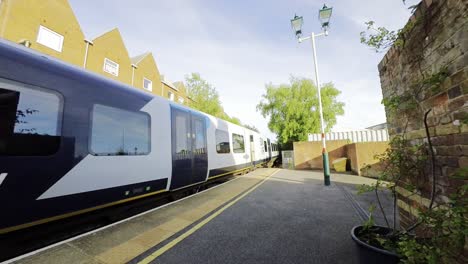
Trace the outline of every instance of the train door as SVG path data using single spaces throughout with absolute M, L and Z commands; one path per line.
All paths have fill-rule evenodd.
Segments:
M 207 173 L 208 166 L 207 162 L 206 139 L 206 127 L 203 116 L 192 113 L 190 111 L 176 108 L 172 108 L 171 111 L 172 147 L 172 168 L 171 189 L 176 189 L 205 180 Z
M 268 155 L 268 160 L 270 160 L 272 156 L 271 149 L 271 144 L 270 139 L 267 139 L 267 143 Z
M 255 157 L 254 140 L 254 136 L 252 135 L 250 135 L 250 147 L 251 165 L 254 166 L 255 164 Z
M 207 175 L 208 167 L 207 147 L 206 132 L 206 126 L 205 117 L 199 114 L 191 113 L 192 131 L 192 151 L 193 155 L 192 166 L 193 170 L 192 179 L 192 183 L 197 183 L 205 180 Z

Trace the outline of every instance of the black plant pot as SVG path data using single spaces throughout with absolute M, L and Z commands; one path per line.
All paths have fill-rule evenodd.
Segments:
M 361 240 L 359 238 L 357 234 L 363 229 L 363 226 L 356 226 L 352 228 L 351 233 L 352 238 L 355 242 L 358 248 L 359 252 L 359 258 L 361 264 L 369 264 L 373 263 L 384 264 L 392 264 L 399 263 L 400 258 L 396 253 L 392 252 L 372 246 Z M 388 228 L 380 226 L 374 226 L 376 232 L 382 235 L 388 234 L 392 230 Z

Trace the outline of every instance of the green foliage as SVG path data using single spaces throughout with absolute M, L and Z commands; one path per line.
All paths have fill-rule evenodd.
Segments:
M 360 42 L 372 48 L 377 52 L 381 52 L 386 50 L 394 44 L 398 37 L 398 32 L 392 31 L 384 27 L 375 27 L 375 21 L 369 21 L 365 23 L 367 27 L 367 32 L 363 31 L 360 34 Z
M 219 95 L 215 88 L 209 83 L 206 80 L 202 79 L 199 73 L 191 73 L 191 75 L 185 76 L 185 84 L 186 82 L 188 96 L 195 101 L 188 105 L 193 108 L 206 113 L 217 117 L 221 117 L 225 114 L 219 98 Z
M 372 203 L 368 210 L 369 212 L 369 218 L 364 222 L 363 226 L 363 230 L 366 231 L 370 230 L 374 225 L 375 227 L 375 221 L 374 217 L 375 205 L 373 204 Z
M 468 208 L 468 199 L 466 195 L 468 185 L 466 184 L 459 188 L 455 194 L 451 195 L 450 200 L 445 206 L 439 206 L 433 210 L 427 210 L 420 212 L 419 217 L 423 228 L 420 232 L 426 234 L 418 237 L 406 234 L 401 236 L 398 243 L 398 253 L 404 257 L 404 263 L 422 263 L 466 263 L 468 259 L 462 255 L 468 235 L 468 224 L 467 220 Z
M 189 102 L 189 106 L 200 111 L 214 116 L 225 120 L 234 124 L 241 125 L 241 121 L 237 117 L 230 116 L 225 113 L 220 100 L 219 95 L 214 86 L 207 82 L 206 80 L 202 79 L 199 73 L 192 73 L 189 75 L 185 76 L 185 84 L 186 82 L 188 96 L 193 99 L 193 102 Z
M 414 21 L 409 21 L 402 29 L 396 30 L 390 30 L 384 27 L 376 27 L 374 21 L 364 22 L 367 27 L 367 31 L 360 32 L 360 41 L 364 44 L 373 49 L 377 52 L 381 52 L 385 51 L 392 46 L 401 47 L 405 45 L 405 36 L 424 18 L 420 17 Z M 413 9 L 417 6 L 411 6 L 410 9 Z
M 411 264 L 422 263 L 452 263 L 463 258 L 462 254 L 468 235 L 468 225 L 467 221 L 468 211 L 468 199 L 467 195 L 468 185 L 466 184 L 458 188 L 457 192 L 449 197 L 449 202 L 430 209 L 419 210 L 417 221 L 419 225 L 418 236 L 403 231 L 399 232 L 395 230 L 392 234 L 385 236 L 372 232 L 374 223 L 373 215 L 374 205 L 371 209 L 371 218 L 365 222 L 362 236 L 368 243 L 398 253 L 402 258 L 402 262 Z M 375 184 L 359 186 L 358 193 L 362 193 L 379 190 L 380 187 L 387 187 L 396 195 L 395 186 L 403 187 L 410 192 L 409 196 L 418 193 L 418 179 L 424 178 L 425 169 L 428 159 L 427 148 L 425 144 L 412 144 L 401 135 L 394 137 L 390 143 L 390 147 L 384 154 L 378 155 L 380 162 L 385 164 L 384 170 Z M 467 180 L 468 168 L 460 168 L 451 177 L 461 180 Z M 381 184 L 388 181 L 390 184 Z
M 307 140 L 308 133 L 316 133 L 320 132 L 320 118 L 318 109 L 319 105 L 316 87 L 311 79 L 291 77 L 290 84 L 284 84 L 277 86 L 270 84 L 266 85 L 266 92 L 262 96 L 262 100 L 256 107 L 264 117 L 270 116 L 268 125 L 271 131 L 275 132 L 278 136 L 278 141 L 285 146 L 295 141 L 302 141 Z M 321 93 L 324 119 L 327 132 L 336 124 L 336 116 L 344 114 L 344 103 L 337 101 L 337 97 L 341 92 L 335 88 L 332 83 L 327 83 L 321 89 Z M 317 110 L 311 111 L 312 106 Z

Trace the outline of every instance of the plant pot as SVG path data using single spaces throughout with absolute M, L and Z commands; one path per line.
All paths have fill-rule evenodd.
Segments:
M 363 226 L 356 226 L 352 228 L 351 233 L 352 238 L 355 242 L 358 248 L 359 252 L 359 258 L 361 264 L 373 263 L 384 264 L 392 264 L 399 263 L 400 258 L 396 253 L 392 252 L 372 246 L 361 240 L 358 236 L 359 232 L 363 229 Z M 376 229 L 376 233 L 383 235 L 387 234 L 393 230 L 386 227 L 378 226 L 374 226 Z

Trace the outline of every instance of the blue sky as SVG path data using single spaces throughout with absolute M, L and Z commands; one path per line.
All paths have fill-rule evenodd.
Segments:
M 298 44 L 290 27 L 290 19 L 296 14 L 304 17 L 303 33 L 319 32 L 318 11 L 323 5 L 324 1 L 302 0 L 274 1 L 245 1 L 160 0 L 156 1 L 142 0 L 127 1 L 119 0 L 84 1 L 69 0 L 87 38 L 94 38 L 117 26 L 120 30 L 131 57 L 147 51 L 152 51 L 160 71 L 171 81 L 182 80 L 186 74 L 197 72 L 217 88 L 226 112 L 241 119 L 245 123 L 254 125 L 264 133 L 274 137 L 267 127 L 267 120 L 256 111 L 256 106 L 265 90 L 265 84 L 270 83 L 274 84 L 287 83 L 291 75 L 314 78 L 314 70 L 310 41 Z M 406 6 L 399 0 L 330 0 L 325 3 L 334 8 L 329 36 L 316 39 L 321 83 L 333 82 L 336 88 L 342 91 L 339 100 L 345 102 L 345 115 L 339 118 L 334 130 L 360 129 L 386 121 L 384 109 L 380 102 L 382 98 L 377 66 L 383 55 L 375 52 L 360 43 L 358 33 L 365 29 L 364 21 L 375 20 L 380 25 L 393 29 L 403 27 L 410 15 L 407 6 L 420 1 L 410 1 Z

